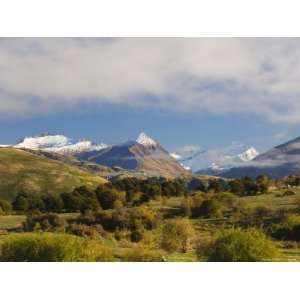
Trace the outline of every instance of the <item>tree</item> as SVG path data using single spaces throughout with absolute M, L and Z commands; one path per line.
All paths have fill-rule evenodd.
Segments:
M 43 201 L 45 206 L 45 210 L 48 212 L 57 212 L 57 213 L 62 211 L 64 207 L 64 203 L 61 197 L 59 196 L 55 196 L 50 194 L 43 197 Z
M 272 182 L 268 176 L 264 175 L 261 175 L 257 177 L 256 182 L 258 186 L 259 192 L 262 193 L 267 193 L 272 183 Z
M 125 203 L 126 199 L 126 196 L 124 192 L 121 192 L 115 189 L 109 189 L 104 187 L 98 187 L 96 191 L 97 198 L 100 204 L 103 209 L 113 209 L 114 207 L 114 202 L 118 200 L 124 203 Z
M 17 211 L 27 211 L 29 207 L 29 202 L 27 197 L 28 197 L 26 193 L 24 192 L 19 192 L 16 197 L 14 202 L 13 203 L 13 209 Z
M 239 196 L 243 196 L 245 192 L 245 188 L 243 183 L 241 179 L 234 179 L 236 180 L 231 180 L 228 185 L 228 187 L 230 192 L 235 194 Z
M 221 262 L 252 262 L 269 261 L 278 257 L 279 253 L 273 241 L 267 238 L 267 236 L 262 232 L 256 229 L 249 229 L 245 230 L 239 229 L 231 229 L 223 231 L 218 235 L 216 239 L 208 249 L 208 261 Z
M 172 252 L 177 251 L 186 252 L 189 248 L 191 240 L 194 236 L 194 229 L 189 220 L 187 219 L 175 219 L 166 221 L 162 229 L 162 237 L 161 244 L 162 248 L 168 251 Z
M 204 200 L 198 210 L 198 216 L 204 216 L 210 218 L 221 218 L 223 215 L 224 207 L 221 202 L 216 199 L 206 199 L 208 200 Z
M 65 220 L 59 217 L 57 214 L 50 213 L 48 214 L 44 214 L 29 216 L 27 216 L 26 220 L 23 225 L 24 230 L 27 231 L 33 231 L 37 229 L 44 231 L 64 231 L 66 224 Z
M 69 212 L 76 212 L 81 210 L 82 206 L 82 201 L 81 197 L 75 196 L 71 193 L 62 193 L 61 196 L 62 199 L 64 204 L 64 208 Z

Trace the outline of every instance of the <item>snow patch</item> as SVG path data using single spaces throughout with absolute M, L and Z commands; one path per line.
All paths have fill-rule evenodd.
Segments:
M 256 156 L 260 155 L 259 154 L 255 148 L 252 147 L 250 148 L 244 152 L 238 155 L 238 156 L 243 162 L 247 162 L 253 160 Z
M 156 146 L 157 144 L 154 140 L 144 133 L 142 133 L 144 132 L 140 133 L 136 141 L 136 142 L 145 146 Z

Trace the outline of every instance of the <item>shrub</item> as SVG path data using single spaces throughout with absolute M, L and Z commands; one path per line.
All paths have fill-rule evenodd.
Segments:
M 300 215 L 297 215 L 294 214 L 286 216 L 283 222 L 279 224 L 273 224 L 270 229 L 271 234 L 274 238 L 282 240 L 289 240 L 300 241 Z
M 12 206 L 11 203 L 6 200 L 2 199 L 0 199 L 0 211 L 1 209 L 4 213 L 8 213 L 12 210 Z
M 70 224 L 67 229 L 67 231 L 68 233 L 83 237 L 87 237 L 91 238 L 100 239 L 105 233 L 101 225 L 97 224 L 98 225 L 92 225 L 90 226 L 82 224 Z
M 296 192 L 295 192 L 291 190 L 288 190 L 284 192 L 283 195 L 284 196 L 292 196 L 296 195 Z
M 114 259 L 110 250 L 99 243 L 94 241 L 66 234 L 40 233 L 26 233 L 24 234 L 16 234 L 5 237 L 2 242 L 0 248 L 0 261 L 13 262 L 23 262 L 27 261 L 32 262 L 49 262 L 96 261 L 113 261 Z
M 186 252 L 190 246 L 191 239 L 194 237 L 194 229 L 189 220 L 187 219 L 177 219 L 173 220 L 166 221 L 162 229 L 162 239 L 161 244 L 162 248 L 166 250 L 171 252 L 178 251 Z
M 240 230 L 242 229 L 230 229 L 224 231 L 220 233 L 216 239 L 208 249 L 208 261 L 229 262 L 245 262 L 266 261 L 271 260 L 278 257 L 278 251 L 274 244 L 271 240 L 267 238 L 265 234 L 258 230 L 254 229 Z

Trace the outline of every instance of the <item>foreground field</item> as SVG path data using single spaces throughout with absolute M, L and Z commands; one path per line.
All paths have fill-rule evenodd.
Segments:
M 287 209 L 288 210 L 296 208 L 299 204 L 300 192 L 298 189 L 294 189 L 295 194 L 288 196 L 282 196 L 284 191 L 279 191 L 268 194 L 249 197 L 243 197 L 238 200 L 243 203 L 243 209 L 256 209 L 263 206 L 275 212 L 276 211 Z M 223 217 L 221 218 L 210 218 L 192 219 L 191 221 L 196 231 L 196 235 L 202 238 L 214 236 L 217 232 L 231 225 L 230 220 Z M 110 249 L 114 257 L 117 261 L 133 248 L 134 244 L 117 241 L 113 236 L 101 240 L 101 244 Z M 180 211 L 183 198 L 181 197 L 172 197 L 164 201 L 163 206 L 159 200 L 150 201 L 149 206 L 163 213 L 166 213 Z M 300 245 L 296 242 L 287 247 L 285 243 L 277 242 L 277 247 L 280 249 L 282 256 L 275 261 L 283 261 L 300 262 Z M 162 256 L 164 261 L 177 262 L 187 262 L 206 261 L 205 256 L 201 259 L 194 250 L 189 250 L 184 253 L 180 252 L 166 253 Z M 22 224 L 26 219 L 26 215 L 2 215 L 0 218 L 0 230 L 14 231 L 22 228 Z M 62 213 L 58 216 L 65 220 L 75 218 L 80 214 L 76 213 Z M 6 235 L 1 235 L 1 241 L 5 236 Z M 17 234 L 22 235 L 22 233 Z

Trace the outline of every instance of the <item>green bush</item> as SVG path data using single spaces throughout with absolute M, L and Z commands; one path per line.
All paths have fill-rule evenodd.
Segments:
M 161 245 L 164 250 L 171 252 L 177 251 L 186 252 L 190 246 L 191 239 L 194 237 L 194 229 L 189 220 L 187 219 L 175 219 L 173 220 L 166 221 L 162 229 L 162 238 Z
M 95 238 L 96 239 L 101 239 L 104 234 L 105 236 L 105 232 L 102 227 L 102 226 L 98 224 L 94 225 L 90 225 L 78 224 L 70 224 L 67 229 L 67 232 L 71 234 L 83 237 Z
M 12 206 L 11 203 L 6 200 L 2 199 L 0 199 L 0 210 L 4 212 L 4 213 L 8 213 L 12 210 Z
M 286 216 L 283 222 L 278 224 L 273 224 L 271 225 L 269 230 L 272 236 L 277 239 L 282 240 L 287 240 L 300 241 L 300 215 L 293 214 L 291 215 Z
M 66 234 L 40 233 L 25 233 L 21 234 L 16 234 L 5 237 L 2 241 L 0 247 L 0 261 L 11 262 L 55 262 L 98 261 L 113 261 L 114 259 L 110 250 L 94 240 L 90 240 Z
M 274 243 L 269 239 L 268 239 L 264 233 L 258 230 L 254 229 L 240 230 L 242 229 L 229 229 L 221 232 L 216 239 L 210 246 L 207 251 L 208 257 L 208 261 L 223 262 L 244 262 L 267 261 L 277 258 L 279 253 Z
M 207 199 L 209 200 L 204 200 L 199 208 L 197 209 L 196 210 L 194 214 L 196 216 L 203 216 L 209 218 L 219 218 L 223 217 L 224 207 L 222 203 L 216 199 Z

